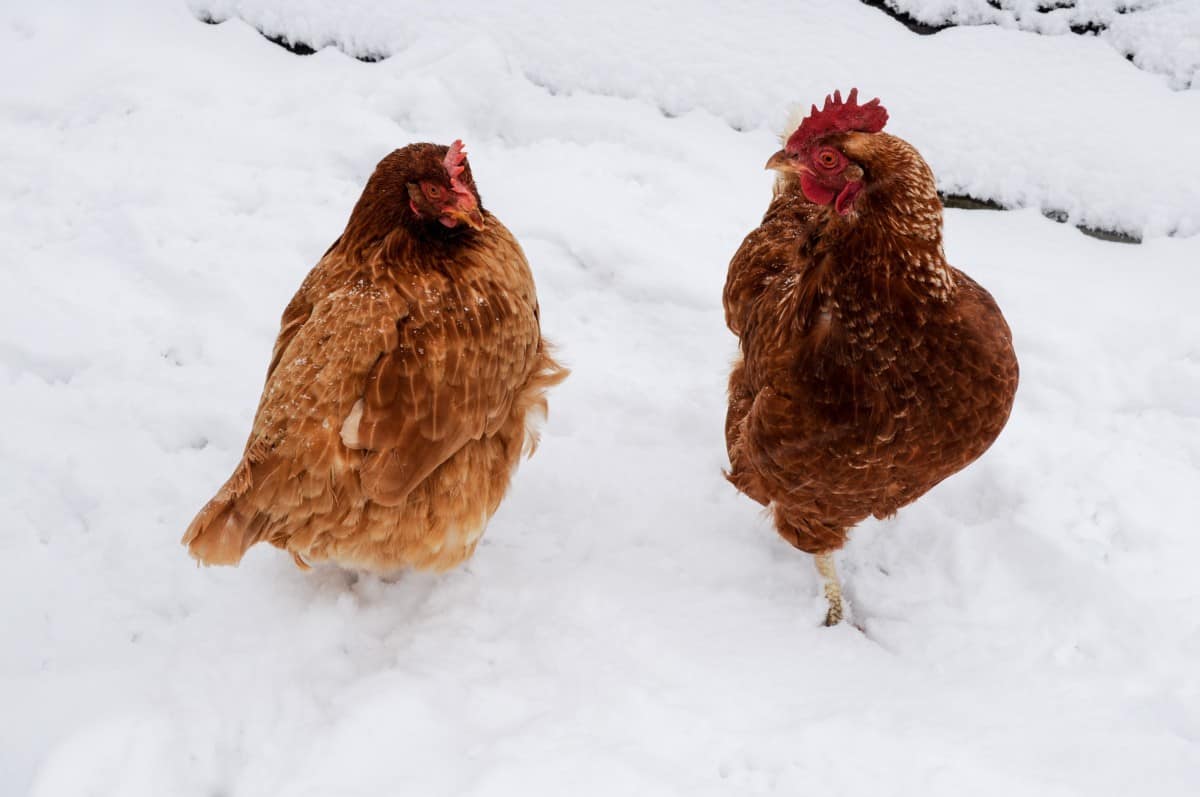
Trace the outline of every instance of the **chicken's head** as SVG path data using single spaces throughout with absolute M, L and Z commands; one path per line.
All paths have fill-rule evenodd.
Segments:
M 863 189 L 868 170 L 856 159 L 849 138 L 857 134 L 867 135 L 881 132 L 889 116 L 877 98 L 860 106 L 857 101 L 857 89 L 852 89 L 844 102 L 839 90 L 826 97 L 823 109 L 813 105 L 809 114 L 787 139 L 785 147 L 770 158 L 765 168 L 797 174 L 804 197 L 813 203 L 833 207 L 838 214 L 845 216 L 854 208 L 855 199 Z
M 435 220 L 447 228 L 454 228 L 464 224 L 475 230 L 483 229 L 484 221 L 478 196 L 461 140 L 456 140 L 448 147 L 434 147 L 438 153 L 444 151 L 440 158 L 432 157 L 424 159 L 430 162 L 421 164 L 424 168 L 411 175 L 407 187 L 410 209 L 418 219 Z

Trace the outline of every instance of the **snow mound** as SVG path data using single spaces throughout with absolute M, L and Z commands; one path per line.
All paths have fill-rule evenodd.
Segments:
M 931 37 L 916 37 L 874 8 L 841 0 L 786 4 L 755 0 L 730 13 L 726 6 L 669 0 L 649 6 L 628 0 L 603 3 L 566 2 L 550 13 L 534 2 L 501 4 L 462 0 L 449 12 L 441 5 L 400 5 L 382 0 L 352 0 L 337 4 L 272 0 L 189 0 L 196 14 L 216 20 L 240 17 L 268 35 L 317 48 L 335 45 L 350 55 L 375 58 L 385 54 L 410 67 L 439 60 L 438 73 L 457 83 L 483 85 L 495 77 L 476 72 L 471 52 L 481 46 L 499 54 L 494 68 L 554 94 L 582 93 L 645 100 L 669 117 L 703 109 L 739 130 L 780 129 L 790 106 L 818 101 L 832 89 L 859 86 L 865 96 L 880 96 L 891 112 L 890 131 L 911 140 L 929 160 L 943 191 L 995 201 L 1006 207 L 1032 207 L 1070 219 L 1072 223 L 1145 237 L 1200 233 L 1200 159 L 1192 157 L 1194 131 L 1200 129 L 1200 92 L 1172 92 L 1158 79 L 1118 59 L 1095 37 L 1039 37 L 992 26 L 956 28 Z M 1081 84 L 1103 87 L 1103 91 L 1080 91 Z M 1157 36 L 1157 28 L 1136 35 Z
M 1200 87 L 1196 77 L 1200 69 L 1200 4 L 1192 0 L 1054 0 L 1004 0 L 998 3 L 993 0 L 881 0 L 888 7 L 928 26 L 963 25 L 995 25 L 1043 34 L 1096 33 L 1141 69 L 1167 75 L 1172 88 L 1181 90 Z

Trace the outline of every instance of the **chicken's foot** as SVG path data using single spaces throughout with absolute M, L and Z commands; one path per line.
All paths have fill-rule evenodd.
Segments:
M 823 581 L 823 589 L 829 605 L 824 625 L 828 627 L 836 625 L 843 619 L 843 603 L 840 582 L 838 578 L 833 557 L 833 552 L 826 552 L 814 556 L 817 570 Z

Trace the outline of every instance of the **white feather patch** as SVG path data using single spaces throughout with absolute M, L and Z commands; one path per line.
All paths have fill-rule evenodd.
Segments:
M 363 413 L 364 403 L 362 399 L 357 400 L 343 424 L 340 431 L 340 435 L 343 442 L 346 447 L 352 449 L 357 449 L 362 448 L 359 435 L 359 426 Z
M 490 518 L 485 512 L 480 514 L 475 518 L 469 519 L 463 523 L 451 526 L 447 529 L 444 537 L 433 550 L 437 552 L 447 548 L 453 551 L 457 551 L 476 544 L 483 534 Z
M 524 420 L 524 438 L 522 452 L 525 456 L 530 456 L 536 447 L 540 437 L 540 430 L 547 418 L 547 410 L 545 405 L 536 404 L 526 412 Z

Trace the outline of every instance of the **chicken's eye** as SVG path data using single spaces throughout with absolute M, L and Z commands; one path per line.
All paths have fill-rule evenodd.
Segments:
M 838 164 L 840 159 L 836 152 L 831 149 L 826 149 L 819 152 L 817 156 L 818 163 L 825 168 L 833 168 Z
M 445 193 L 443 188 L 435 184 L 425 184 L 426 195 L 432 200 L 440 200 L 444 197 Z

